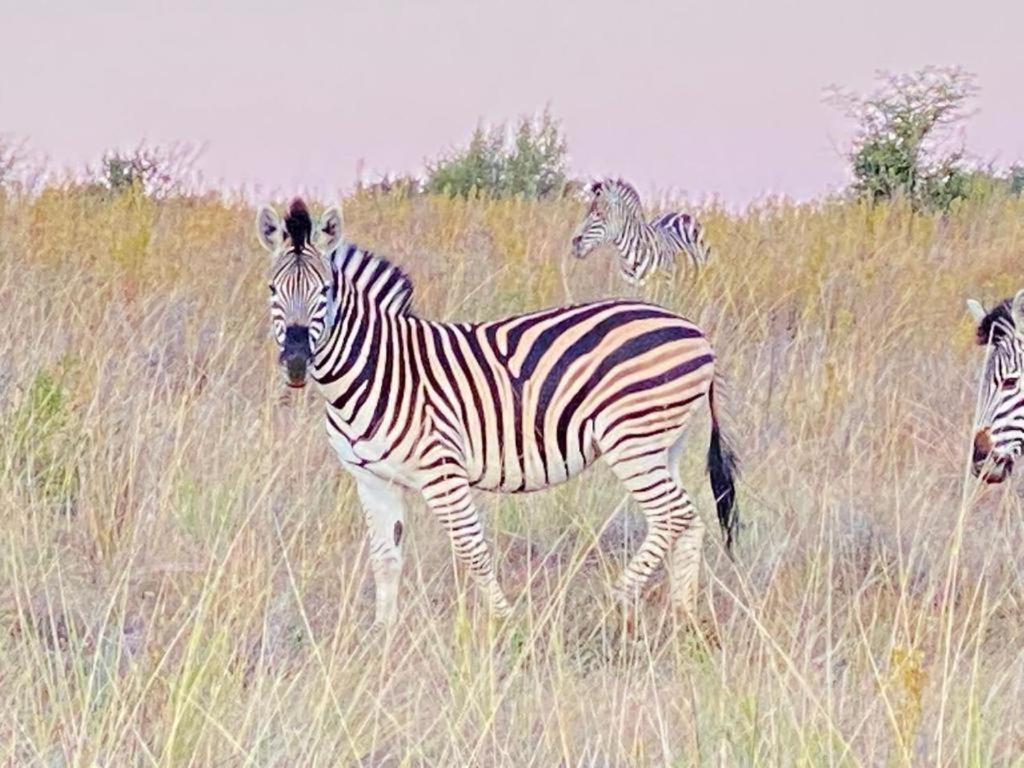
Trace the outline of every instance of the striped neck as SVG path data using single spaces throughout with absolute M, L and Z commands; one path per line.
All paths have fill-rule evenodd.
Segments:
M 314 353 L 313 375 L 323 385 L 344 376 L 363 354 L 377 354 L 383 325 L 393 326 L 399 318 L 413 318 L 411 307 L 413 284 L 404 272 L 384 258 L 350 243 L 343 242 L 328 255 L 331 267 L 330 308 L 327 320 L 327 329 Z
M 411 280 L 401 269 L 384 258 L 350 243 L 342 242 L 329 256 L 336 299 L 340 302 L 344 295 L 350 293 L 370 302 L 386 314 L 394 316 L 410 314 L 412 296 L 414 287 Z
M 631 280 L 642 281 L 657 261 L 658 247 L 657 232 L 645 221 L 637 216 L 625 221 L 621 231 L 613 242 L 620 256 L 620 265 L 624 274 Z

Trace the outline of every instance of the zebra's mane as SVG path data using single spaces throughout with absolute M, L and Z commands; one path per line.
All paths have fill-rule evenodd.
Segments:
M 351 287 L 358 293 L 366 296 L 385 312 L 394 316 L 410 314 L 414 286 L 411 280 L 403 270 L 386 259 L 351 243 L 342 242 L 335 250 L 330 259 L 333 271 L 338 280 Z
M 988 344 L 991 338 L 993 344 L 1013 335 L 1015 331 L 1015 324 L 1011 312 L 1011 305 L 1012 299 L 1006 299 L 993 307 L 979 323 L 976 334 L 978 344 L 984 346 Z
M 300 251 L 310 240 L 313 224 L 309 211 L 302 198 L 296 197 L 292 201 L 288 212 L 284 220 L 284 227 L 291 241 L 293 250 Z
M 621 203 L 631 214 L 642 215 L 642 206 L 639 194 L 632 185 L 620 178 L 616 179 L 607 178 L 595 184 L 592 189 L 596 196 L 602 191 L 608 194 L 612 201 Z

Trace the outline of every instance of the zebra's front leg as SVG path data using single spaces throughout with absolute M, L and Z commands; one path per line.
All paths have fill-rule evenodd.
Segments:
M 424 484 L 422 491 L 425 501 L 448 533 L 458 560 L 467 567 L 476 584 L 483 592 L 491 610 L 497 617 L 504 618 L 512 614 L 512 609 L 497 581 L 489 548 L 484 537 L 479 515 L 473 503 L 470 485 L 464 471 L 456 465 L 445 465 L 441 476 L 430 479 Z
M 375 617 L 374 624 L 388 628 L 396 623 L 398 615 L 398 595 L 402 563 L 402 544 L 404 536 L 404 501 L 402 488 L 372 475 L 360 475 L 357 479 L 357 488 L 368 530 L 370 563 L 374 578 L 375 592 Z

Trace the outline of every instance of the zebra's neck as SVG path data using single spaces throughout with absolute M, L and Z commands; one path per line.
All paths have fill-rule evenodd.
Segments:
M 361 249 L 357 245 L 342 242 L 329 256 L 334 284 L 333 288 L 339 302 L 348 294 L 352 294 L 377 307 L 386 314 L 394 316 L 409 314 L 414 286 L 409 277 L 397 266 L 368 250 Z
M 410 310 L 413 285 L 403 271 L 385 259 L 351 244 L 343 243 L 329 255 L 332 275 L 333 312 L 334 320 L 314 354 L 312 372 L 324 397 L 343 421 L 360 432 L 377 428 L 376 400 L 370 396 L 371 391 L 389 391 L 402 377 L 410 388 L 415 377 L 408 367 L 412 358 L 409 352 L 419 325 L 425 322 L 413 316 Z
M 620 256 L 622 270 L 630 279 L 643 280 L 652 267 L 657 264 L 659 251 L 657 231 L 641 217 L 632 217 L 626 221 L 619 235 L 613 242 Z

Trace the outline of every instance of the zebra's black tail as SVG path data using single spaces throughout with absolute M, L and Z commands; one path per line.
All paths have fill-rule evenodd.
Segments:
M 738 540 L 739 518 L 739 511 L 736 503 L 735 478 L 738 473 L 738 460 L 724 435 L 718 420 L 714 403 L 714 384 L 712 383 L 708 396 L 712 425 L 710 441 L 707 458 L 707 469 L 715 498 L 718 517 L 725 541 L 726 552 L 731 556 L 733 544 Z

